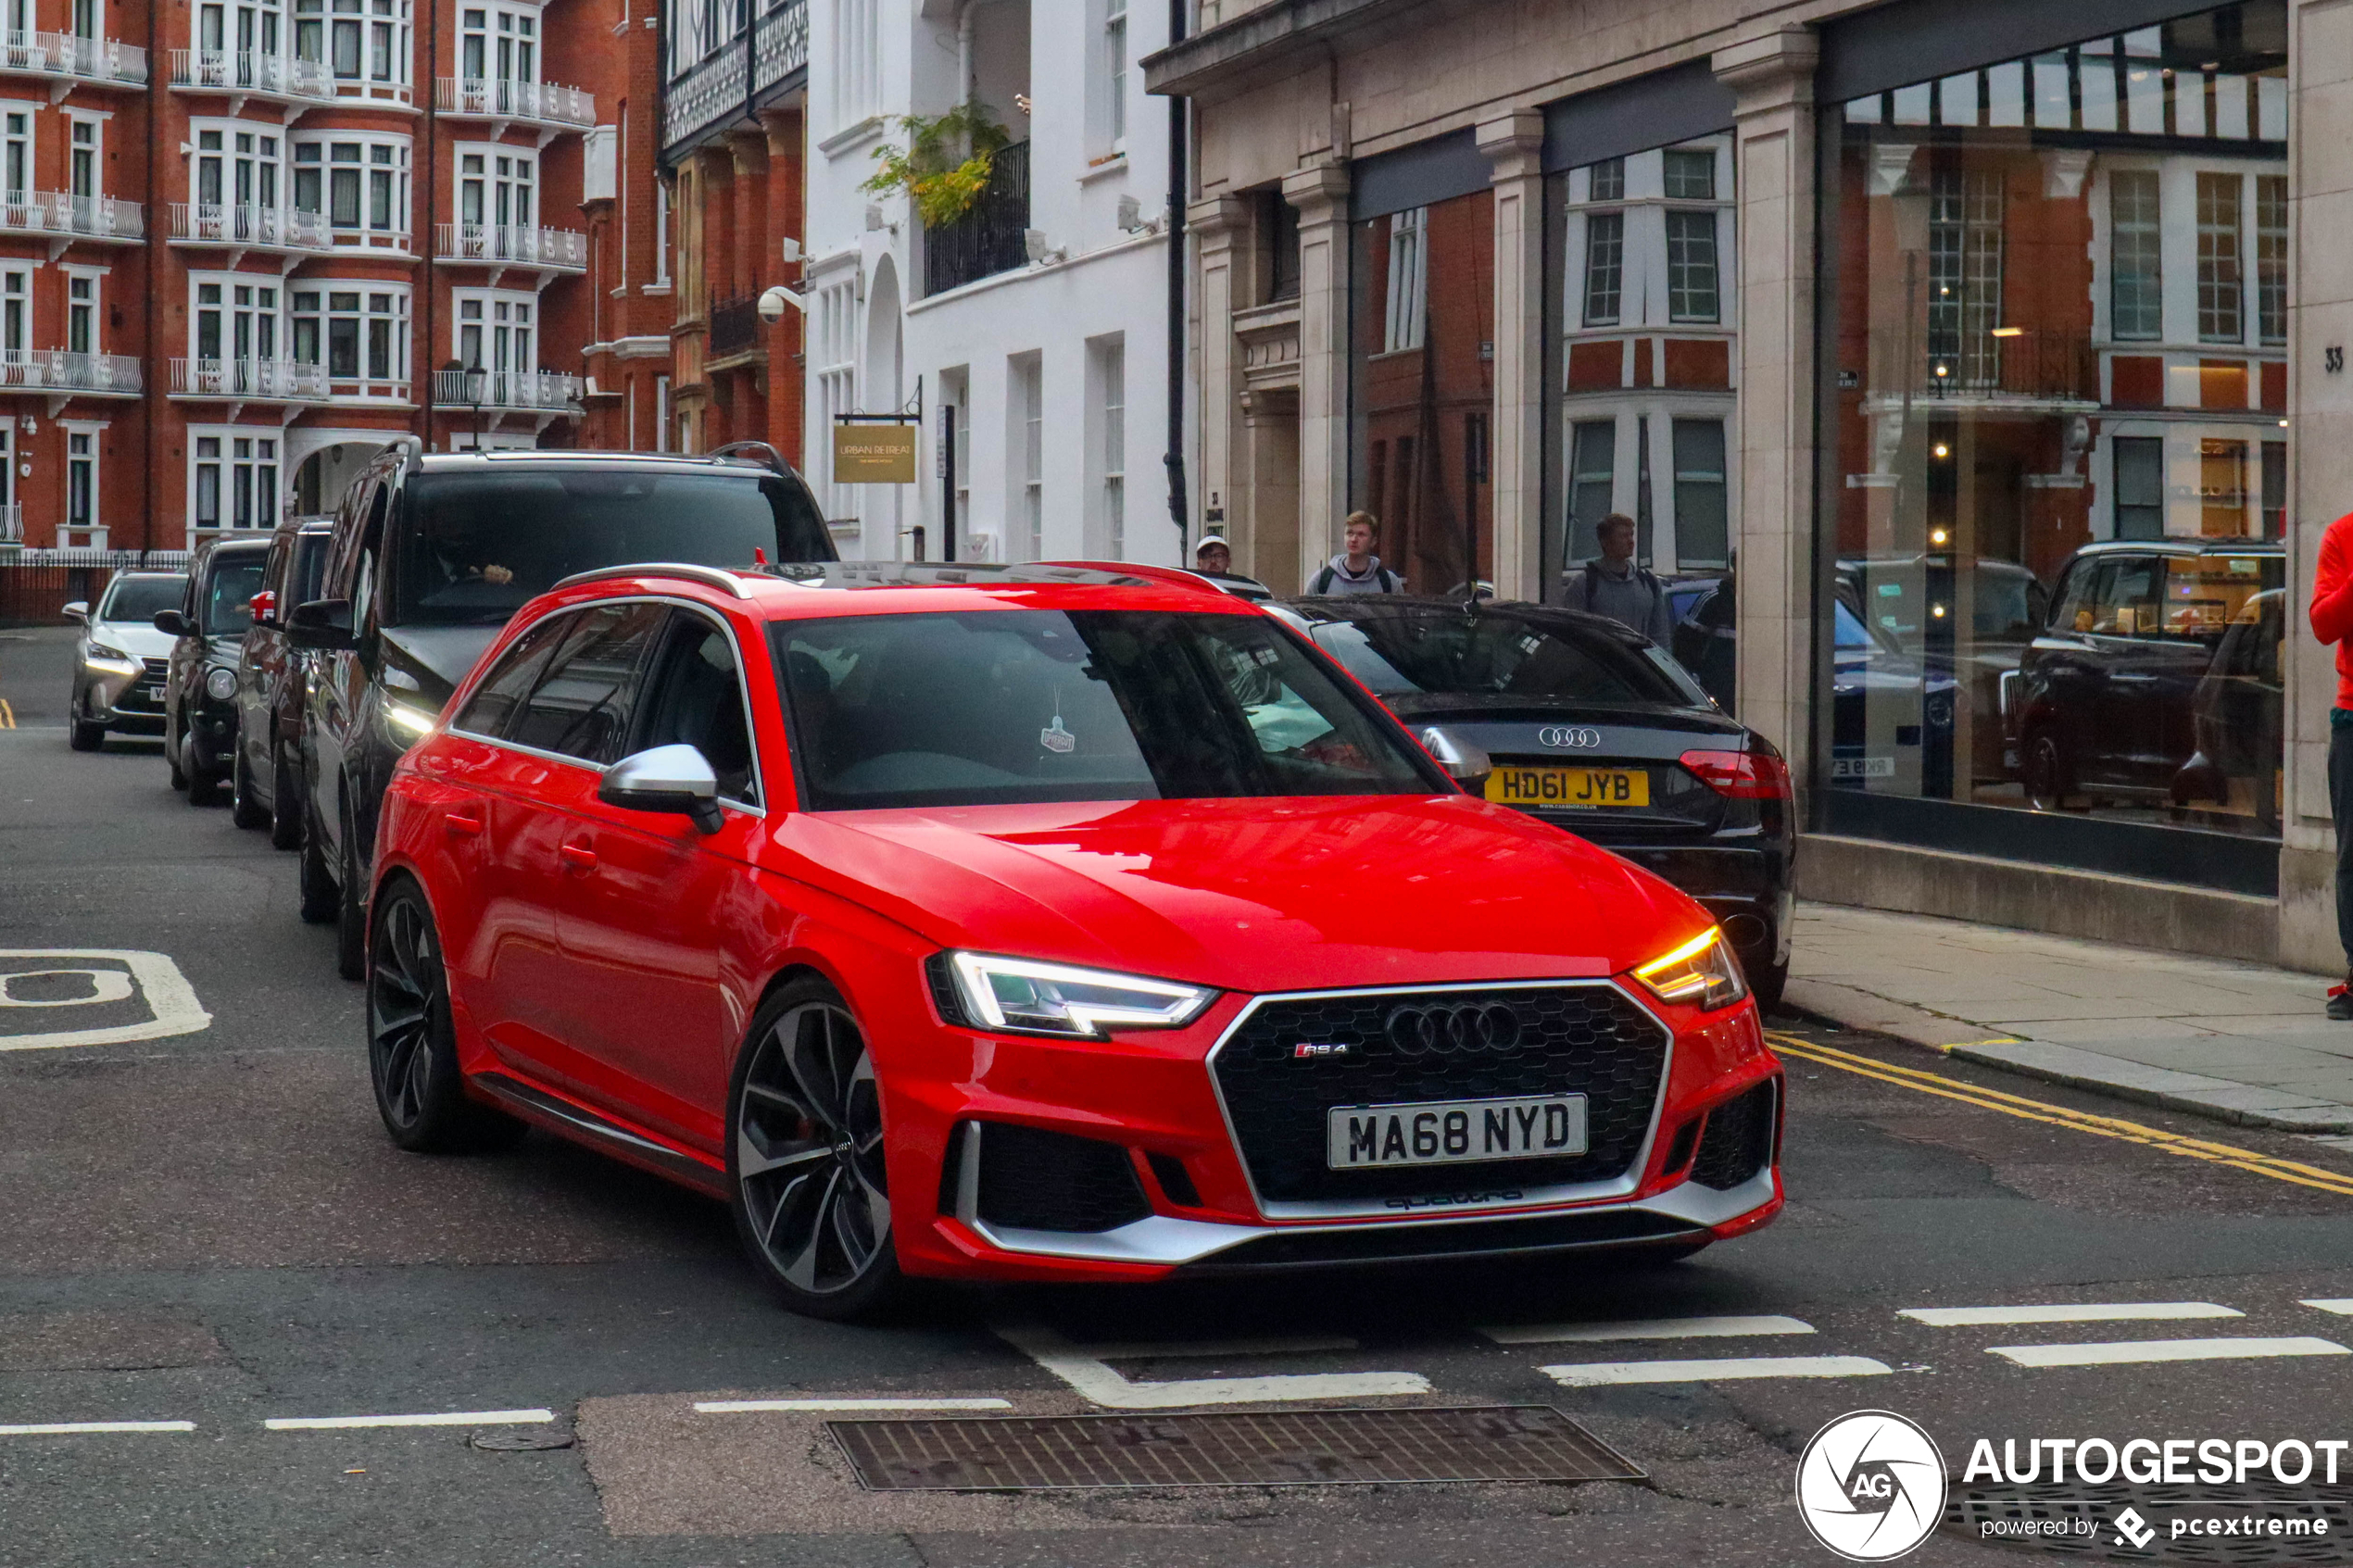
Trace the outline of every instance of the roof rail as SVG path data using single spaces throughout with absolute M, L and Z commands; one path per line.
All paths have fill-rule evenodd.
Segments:
M 1131 562 L 1077 558 L 1038 561 L 1036 565 L 1086 569 L 1145 578 L 1158 583 L 1224 596 L 1227 591 L 1200 574 L 1184 569 Z
M 714 459 L 737 460 L 748 458 L 756 459 L 780 475 L 790 475 L 794 470 L 776 448 L 769 443 L 757 441 L 739 441 L 722 445 L 704 455 Z
M 599 568 L 568 576 L 552 585 L 555 590 L 603 580 L 637 577 L 679 577 L 715 587 L 739 599 L 751 597 L 748 586 L 737 575 L 722 569 L 689 563 L 648 562 Z

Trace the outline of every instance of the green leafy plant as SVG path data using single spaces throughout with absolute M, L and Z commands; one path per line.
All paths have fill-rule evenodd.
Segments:
M 900 116 L 897 125 L 909 139 L 906 147 L 888 144 L 875 150 L 877 170 L 862 185 L 865 191 L 877 194 L 905 192 L 926 228 L 940 228 L 967 214 L 987 187 L 996 155 L 1011 143 L 1010 132 L 976 99 L 935 117 Z

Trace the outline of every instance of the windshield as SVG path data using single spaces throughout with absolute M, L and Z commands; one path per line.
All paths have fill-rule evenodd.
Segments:
M 1510 701 L 1704 706 L 1706 700 L 1668 670 L 1604 633 L 1583 634 L 1564 623 L 1539 623 L 1494 611 L 1472 617 L 1451 608 L 1370 612 L 1361 618 L 1313 625 L 1313 639 L 1380 696 L 1446 695 Z
M 604 567 L 661 561 L 749 569 L 761 552 L 772 561 L 833 560 L 831 538 L 801 485 L 746 470 L 709 473 L 512 469 L 501 471 L 422 474 L 411 482 L 409 520 L 395 543 L 386 625 L 500 624 L 523 604 L 566 576 Z
M 1956 570 L 1940 566 L 1935 572 L 1933 592 L 1928 565 L 1916 560 L 1863 561 L 1852 571 L 1856 590 L 1868 606 L 1870 621 L 1909 654 L 1919 652 L 1925 639 L 1927 622 L 1952 614 L 1951 599 L 1967 590 L 1970 595 L 1971 634 L 1979 642 L 2024 642 L 2032 639 L 2045 621 L 2049 598 L 2042 584 L 2026 571 L 1995 561 L 1981 561 L 1965 583 Z
M 117 577 L 108 590 L 95 618 L 100 621 L 147 623 L 160 610 L 179 608 L 186 592 L 186 577 L 185 576 Z
M 1394 730 L 1352 699 L 1329 671 L 1270 621 L 1257 615 L 1010 610 L 953 614 L 900 614 L 780 622 L 773 631 L 808 806 L 819 809 L 1078 800 L 1442 793 L 1447 787 Z
M 263 552 L 255 549 L 215 559 L 209 571 L 207 599 L 202 608 L 203 630 L 211 635 L 242 633 L 253 624 L 249 599 L 261 589 L 267 558 Z

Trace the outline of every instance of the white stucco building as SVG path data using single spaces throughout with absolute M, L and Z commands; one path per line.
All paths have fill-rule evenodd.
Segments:
M 1135 61 L 1165 43 L 1166 10 L 1117 0 L 826 0 L 812 7 L 807 203 L 807 468 L 831 519 L 858 524 L 837 531 L 845 557 L 941 558 L 950 493 L 941 473 L 943 406 L 954 408 L 956 556 L 998 561 L 1084 556 L 1175 563 L 1181 542 L 1167 504 L 1166 335 L 1168 103 L 1147 95 Z M 865 191 L 879 147 L 907 144 L 901 116 L 935 116 L 966 100 L 983 104 L 1012 137 L 978 202 L 957 222 L 927 232 L 905 194 Z M 912 408 L 920 389 L 924 420 L 915 484 L 835 483 L 831 454 L 835 416 Z

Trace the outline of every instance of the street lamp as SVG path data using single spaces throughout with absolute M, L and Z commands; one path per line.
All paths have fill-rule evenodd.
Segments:
M 461 401 L 472 404 L 474 415 L 475 451 L 483 450 L 483 419 L 482 410 L 487 373 L 478 366 L 468 366 L 453 357 L 443 368 L 445 373 L 457 377 L 461 392 Z

